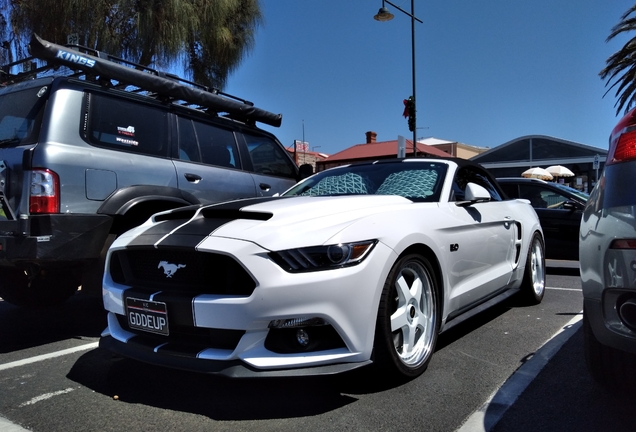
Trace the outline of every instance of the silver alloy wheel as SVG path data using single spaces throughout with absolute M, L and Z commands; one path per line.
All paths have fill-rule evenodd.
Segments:
M 531 275 L 532 287 L 536 296 L 541 297 L 545 288 L 545 263 L 543 255 L 543 249 L 539 239 L 534 239 L 531 251 Z
M 437 309 L 435 303 L 435 293 L 430 275 L 427 270 L 420 262 L 412 260 L 405 262 L 396 275 L 394 282 L 394 287 L 397 293 L 395 300 L 395 306 L 390 319 L 394 347 L 402 363 L 411 368 L 416 368 L 426 361 L 430 356 L 435 338 L 434 334 Z

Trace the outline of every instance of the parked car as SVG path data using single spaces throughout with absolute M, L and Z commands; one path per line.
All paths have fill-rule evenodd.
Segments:
M 579 244 L 578 232 L 583 211 L 589 195 L 586 193 L 562 184 L 542 180 L 535 178 L 498 178 L 497 180 L 507 196 L 511 198 L 521 198 L 529 200 L 537 213 L 544 232 L 546 247 L 546 259 L 578 260 L 579 256 L 578 248 Z
M 75 292 L 81 282 L 86 290 L 93 274 L 93 285 L 101 291 L 101 257 L 115 236 L 143 222 L 158 211 L 195 204 L 206 204 L 240 198 L 266 196 L 285 191 L 301 177 L 300 170 L 275 136 L 255 126 L 256 122 L 278 126 L 282 116 L 256 108 L 250 102 L 86 48 L 55 45 L 34 36 L 30 46 L 32 57 L 3 67 L 0 84 L 0 295 L 5 301 L 22 306 L 45 306 L 63 301 Z
M 584 212 L 580 228 L 580 267 L 584 301 L 583 322 L 585 358 L 589 369 L 595 380 L 611 389 L 633 394 L 636 387 L 636 191 L 633 186 L 636 182 L 636 111 L 632 110 L 622 118 L 611 133 L 608 154 L 603 174 L 592 191 Z
M 164 366 L 236 377 L 327 374 L 346 371 L 373 363 L 398 376 L 414 377 L 424 372 L 435 349 L 438 334 L 491 305 L 518 292 L 528 303 L 537 304 L 543 299 L 545 282 L 544 239 L 536 213 L 526 201 L 503 200 L 500 188 L 487 171 L 475 163 L 456 159 L 410 159 L 381 161 L 338 167 L 310 176 L 279 197 L 246 200 L 166 211 L 119 237 L 108 251 L 103 301 L 108 313 L 108 324 L 99 345 L 127 357 Z

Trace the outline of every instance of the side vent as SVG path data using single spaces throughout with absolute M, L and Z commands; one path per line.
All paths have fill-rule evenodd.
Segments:
M 515 246 L 515 261 L 514 259 L 515 266 L 517 266 L 519 262 L 520 254 L 521 256 L 522 234 L 522 227 L 520 222 L 516 221 L 515 224 L 516 231 Z

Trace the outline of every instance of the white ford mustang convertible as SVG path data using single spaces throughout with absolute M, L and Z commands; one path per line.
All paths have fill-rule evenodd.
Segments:
M 492 176 L 480 166 L 464 160 L 414 158 L 342 166 L 314 174 L 279 197 L 241 200 L 213 205 L 181 208 L 157 214 L 145 223 L 117 238 L 108 252 L 102 294 L 109 322 L 99 345 L 127 357 L 154 364 L 233 377 L 316 375 L 342 372 L 371 364 L 402 377 L 416 377 L 425 370 L 434 352 L 438 333 L 516 293 L 531 305 L 542 301 L 545 285 L 544 239 L 537 215 L 528 201 L 507 199 Z

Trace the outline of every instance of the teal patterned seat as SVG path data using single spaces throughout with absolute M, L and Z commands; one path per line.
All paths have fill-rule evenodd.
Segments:
M 353 173 L 348 173 L 338 176 L 324 178 L 315 185 L 301 194 L 302 195 L 315 196 L 327 195 L 350 194 L 368 194 L 368 182 L 360 175 Z
M 433 194 L 434 187 L 436 183 L 438 175 L 437 171 L 433 170 L 412 170 L 408 171 L 402 171 L 390 174 L 384 181 L 377 190 L 375 194 L 391 195 L 395 195 L 412 198 L 425 198 Z

